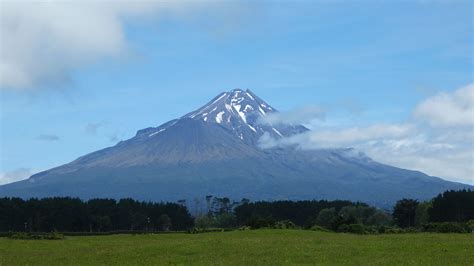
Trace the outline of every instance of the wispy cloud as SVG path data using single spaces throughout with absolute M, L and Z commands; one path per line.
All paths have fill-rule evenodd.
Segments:
M 3 172 L 5 173 L 0 173 L 0 185 L 1 185 L 18 181 L 23 180 L 29 177 L 33 174 L 32 170 L 29 168 L 18 168 L 16 169 L 11 171 Z
M 52 134 L 40 134 L 38 137 L 39 140 L 46 141 L 56 141 L 60 140 L 60 137 L 56 135 Z
M 102 122 L 93 123 L 93 122 L 86 124 L 85 128 L 84 129 L 85 132 L 90 135 L 97 136 L 100 128 L 105 127 L 107 123 L 102 121 Z
M 120 142 L 120 139 L 117 133 L 114 133 L 109 136 L 109 140 L 114 143 L 118 142 L 119 140 Z
M 120 141 L 119 132 L 116 130 L 110 128 L 110 124 L 106 121 L 102 121 L 100 122 L 91 122 L 85 125 L 84 130 L 84 132 L 88 135 L 96 137 L 105 137 L 111 142 L 115 143 L 119 141 Z
M 315 121 L 321 121 L 325 119 L 326 113 L 325 109 L 321 107 L 317 106 L 308 106 L 296 109 L 286 112 L 276 113 L 270 113 L 265 116 L 261 118 L 259 122 L 263 124 L 270 124 L 274 125 L 283 124 L 309 124 Z
M 339 108 L 340 108 L 347 111 L 349 115 L 355 116 L 363 114 L 365 110 L 365 108 L 361 103 L 354 99 L 348 98 L 344 98 L 346 99 L 342 99 L 339 104 Z

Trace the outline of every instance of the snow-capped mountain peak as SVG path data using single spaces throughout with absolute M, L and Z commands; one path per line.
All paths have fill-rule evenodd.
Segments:
M 256 95 L 250 90 L 235 89 L 230 91 L 220 93 L 205 105 L 192 112 L 185 115 L 178 119 L 168 122 L 157 128 L 148 128 L 139 133 L 144 133 L 149 137 L 154 137 L 165 131 L 169 128 L 176 125 L 181 121 L 189 119 L 207 124 L 217 124 L 226 129 L 241 140 L 248 144 L 256 145 L 259 139 L 265 132 L 275 138 L 279 138 L 308 130 L 302 126 L 266 125 L 260 124 L 260 118 L 278 111 Z
M 226 123 L 230 123 L 232 119 L 236 119 L 246 124 L 252 124 L 251 119 L 247 117 L 256 116 L 254 117 L 264 116 L 270 112 L 275 112 L 276 110 L 259 98 L 249 90 L 234 89 L 228 92 L 221 93 L 204 106 L 195 111 L 183 116 L 194 119 L 201 119 L 206 122 Z
M 304 127 L 295 127 L 264 125 L 260 124 L 260 118 L 270 113 L 277 112 L 277 110 L 261 99 L 250 90 L 235 89 L 230 91 L 221 93 L 205 105 L 193 112 L 189 113 L 181 118 L 189 118 L 197 120 L 201 120 L 207 123 L 216 123 L 232 132 L 243 141 L 255 144 L 259 137 L 266 132 L 277 138 L 306 130 Z

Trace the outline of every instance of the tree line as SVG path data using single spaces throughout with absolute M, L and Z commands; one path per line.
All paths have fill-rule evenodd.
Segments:
M 397 202 L 392 211 L 379 209 L 363 203 L 339 200 L 331 201 L 322 200 L 316 201 L 278 201 L 268 202 L 264 201 L 254 202 L 243 200 L 239 203 L 231 202 L 226 198 L 217 198 L 207 197 L 209 204 L 206 212 L 196 215 L 195 226 L 199 228 L 209 228 L 216 227 L 221 228 L 246 226 L 252 228 L 268 227 L 273 228 L 282 228 L 295 227 L 319 230 L 329 230 L 339 232 L 354 232 L 359 233 L 364 231 L 381 233 L 386 232 L 398 232 L 407 228 L 413 231 L 458 232 L 469 232 L 474 230 L 474 191 L 468 190 L 455 191 L 451 190 L 440 194 L 431 200 L 422 202 L 412 199 L 402 199 Z
M 157 203 L 137 201 L 132 199 L 93 199 L 85 201 L 76 198 L 62 197 L 23 200 L 19 198 L 0 198 L 0 232 L 11 231 L 46 232 L 56 231 L 73 232 L 145 231 L 180 231 L 195 228 L 205 229 L 214 228 L 237 228 L 241 227 L 256 228 L 266 227 L 275 228 L 289 228 L 296 227 L 317 230 L 329 230 L 339 232 L 362 232 L 367 230 L 381 233 L 390 228 L 422 228 L 427 231 L 469 231 L 468 222 L 474 223 L 474 191 L 468 190 L 447 191 L 428 201 L 422 202 L 412 199 L 403 199 L 397 202 L 392 211 L 382 210 L 363 203 L 340 200 L 331 201 L 323 200 L 281 201 L 264 201 L 252 202 L 246 198 L 236 202 L 224 197 L 205 196 L 205 207 L 198 208 L 198 212 L 191 215 L 184 200 L 177 203 Z
M 44 232 L 57 231 L 80 232 L 97 232 L 127 230 L 157 231 L 178 230 L 185 230 L 193 226 L 194 222 L 192 217 L 186 207 L 176 203 L 160 203 L 142 202 L 131 199 L 122 199 L 117 201 L 113 199 L 94 199 L 83 201 L 77 198 L 63 197 L 55 197 L 39 199 L 34 198 L 26 200 L 18 198 L 0 198 L 0 231 L 21 231 Z
M 449 222 L 454 223 L 464 223 L 474 219 L 474 191 L 464 189 L 458 191 L 450 190 L 440 194 L 431 200 L 422 202 L 412 199 L 403 199 L 397 202 L 392 213 L 394 221 L 399 227 L 404 228 L 418 226 L 429 223 L 445 223 Z

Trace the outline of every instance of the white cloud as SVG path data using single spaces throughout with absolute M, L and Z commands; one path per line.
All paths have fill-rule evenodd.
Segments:
M 470 84 L 457 90 L 453 93 L 440 93 L 425 100 L 416 106 L 414 113 L 414 116 L 419 119 L 428 123 L 432 126 L 440 127 L 463 126 L 474 126 L 474 84 Z
M 416 106 L 414 113 L 415 121 L 403 124 L 377 124 L 364 127 L 343 127 L 335 128 L 319 127 L 314 130 L 285 138 L 275 139 L 268 135 L 264 135 L 259 141 L 261 148 L 269 148 L 277 146 L 296 146 L 303 149 L 338 148 L 351 147 L 364 152 L 370 157 L 377 161 L 398 167 L 422 171 L 428 174 L 474 185 L 474 129 L 473 125 L 474 85 L 470 84 L 451 93 L 440 93 L 425 100 Z
M 93 122 L 86 124 L 85 129 L 84 129 L 86 133 L 90 135 L 97 136 L 98 134 L 99 129 L 107 125 L 108 124 L 104 121 L 100 122 L 94 123 L 91 123 Z
M 49 1 L 10 1 L 0 0 L 0 88 L 31 88 L 44 83 L 57 83 L 68 79 L 68 73 L 73 69 L 102 58 L 115 57 L 127 52 L 127 40 L 123 30 L 124 18 L 142 19 L 143 17 L 160 13 L 170 13 L 180 14 L 189 9 L 194 9 L 205 2 L 175 1 Z
M 315 131 L 310 134 L 310 141 L 313 143 L 319 143 L 320 146 L 325 147 L 339 147 L 372 140 L 376 140 L 388 138 L 399 138 L 408 135 L 413 129 L 411 125 L 383 124 L 378 124 L 367 127 L 357 127 L 339 130 L 333 130 Z
M 286 112 L 281 112 L 269 113 L 265 116 L 261 117 L 259 122 L 265 124 L 270 124 L 274 125 L 283 124 L 309 124 L 317 120 L 324 120 L 325 116 L 325 111 L 323 108 L 316 106 L 307 106 L 305 107 Z
M 260 146 L 263 148 L 267 148 L 275 146 L 284 146 L 295 145 L 302 149 L 335 148 L 354 146 L 359 143 L 388 138 L 400 138 L 409 134 L 414 128 L 410 125 L 379 124 L 366 127 L 357 127 L 337 129 L 314 130 L 291 136 L 286 138 L 274 139 L 267 135 L 263 136 L 259 141 Z
M 14 170 L 2 173 L 0 173 L 0 185 L 1 185 L 18 181 L 26 179 L 30 177 L 33 173 L 31 169 L 27 168 L 19 168 Z
M 433 139 L 417 135 L 399 140 L 386 140 L 379 142 L 370 142 L 357 148 L 363 150 L 370 156 L 380 162 L 399 167 L 408 169 L 417 170 L 433 175 L 465 183 L 474 184 L 474 144 L 459 142 L 437 142 Z

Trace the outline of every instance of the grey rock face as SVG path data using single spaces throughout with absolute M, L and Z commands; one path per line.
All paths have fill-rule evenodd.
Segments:
M 202 198 L 206 195 L 225 196 L 238 200 L 245 197 L 253 200 L 302 199 L 345 199 L 365 202 L 383 207 L 389 207 L 398 199 L 405 198 L 428 199 L 448 189 L 472 188 L 472 186 L 447 181 L 418 172 L 396 168 L 378 163 L 351 149 L 332 149 L 304 151 L 293 148 L 260 149 L 257 144 L 260 137 L 266 133 L 276 139 L 307 131 L 303 126 L 270 125 L 259 123 L 260 118 L 277 111 L 249 90 L 236 89 L 228 92 L 223 92 L 199 109 L 162 125 L 139 130 L 135 136 L 114 146 L 85 155 L 72 162 L 34 175 L 27 180 L 0 186 L 0 196 L 36 197 L 57 196 L 71 196 L 85 198 L 105 197 L 114 198 L 132 197 L 137 199 L 157 201 Z

